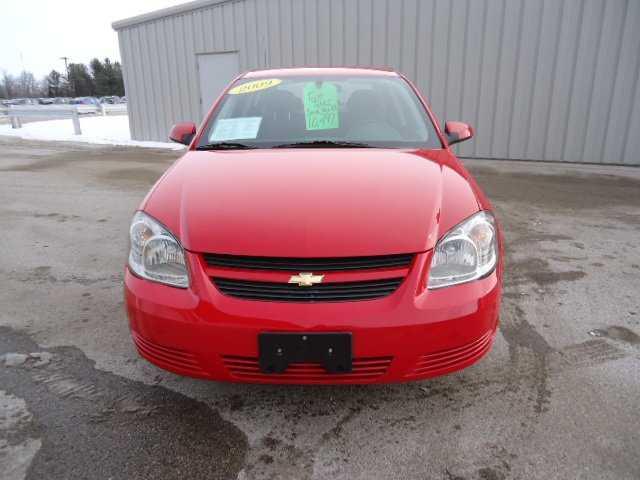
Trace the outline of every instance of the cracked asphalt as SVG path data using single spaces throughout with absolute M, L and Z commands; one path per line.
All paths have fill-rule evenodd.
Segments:
M 122 273 L 127 251 L 127 230 L 131 215 L 151 185 L 180 153 L 155 150 L 26 141 L 0 137 L 0 464 L 0 479 L 152 478 L 275 479 L 640 479 L 640 304 L 640 168 L 478 160 L 465 161 L 492 200 L 505 230 L 507 249 L 505 293 L 499 334 L 492 352 L 478 364 L 462 372 L 430 381 L 388 386 L 290 387 L 223 384 L 184 378 L 160 370 L 138 358 L 128 333 L 122 295 Z

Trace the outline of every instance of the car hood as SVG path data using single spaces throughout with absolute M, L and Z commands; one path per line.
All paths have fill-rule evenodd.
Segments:
M 447 150 L 416 151 L 368 149 L 273 149 L 275 150 L 190 151 L 170 168 L 158 182 L 141 207 L 170 229 L 189 251 L 262 256 L 307 257 L 358 256 L 421 252 L 432 248 L 439 237 L 450 228 L 479 209 L 476 191 L 466 172 Z

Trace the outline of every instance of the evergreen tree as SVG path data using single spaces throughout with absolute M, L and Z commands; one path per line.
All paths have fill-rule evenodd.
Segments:
M 71 63 L 68 67 L 69 72 L 68 79 L 72 95 L 76 97 L 85 96 L 91 96 L 95 94 L 95 86 L 93 77 L 90 74 L 85 64 L 79 63 Z
M 90 62 L 90 67 L 92 75 L 94 80 L 95 88 L 95 95 L 100 96 L 110 95 L 109 90 L 107 74 L 105 67 L 99 59 L 95 58 Z
M 112 63 L 109 58 L 105 58 L 103 63 L 95 57 L 90 63 L 90 66 L 94 80 L 96 89 L 96 95 L 101 96 L 109 96 L 116 95 L 120 96 L 124 95 L 124 88 L 120 64 L 117 62 Z
M 120 63 L 116 61 L 113 65 L 115 78 L 115 90 L 114 94 L 119 96 L 123 96 L 126 94 L 124 84 L 122 70 Z

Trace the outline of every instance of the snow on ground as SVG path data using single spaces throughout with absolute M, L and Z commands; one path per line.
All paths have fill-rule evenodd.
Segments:
M 127 115 L 115 115 L 113 116 L 102 116 L 80 117 L 81 135 L 74 135 L 72 119 L 58 119 L 25 123 L 18 129 L 13 129 L 10 124 L 0 125 L 0 136 L 14 136 L 25 139 L 57 141 L 67 141 L 100 144 L 122 145 L 153 148 L 165 148 L 177 150 L 184 148 L 183 146 L 175 143 L 131 140 Z

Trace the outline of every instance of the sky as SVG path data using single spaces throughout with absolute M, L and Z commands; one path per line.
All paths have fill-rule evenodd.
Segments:
M 53 69 L 64 72 L 64 62 L 60 57 L 69 57 L 69 62 L 88 63 L 93 57 L 116 59 L 120 59 L 117 35 L 111 26 L 112 22 L 140 14 L 187 2 L 187 0 L 0 0 L 0 72 L 5 71 L 11 74 L 18 74 L 24 69 L 32 72 L 37 79 L 45 76 Z

